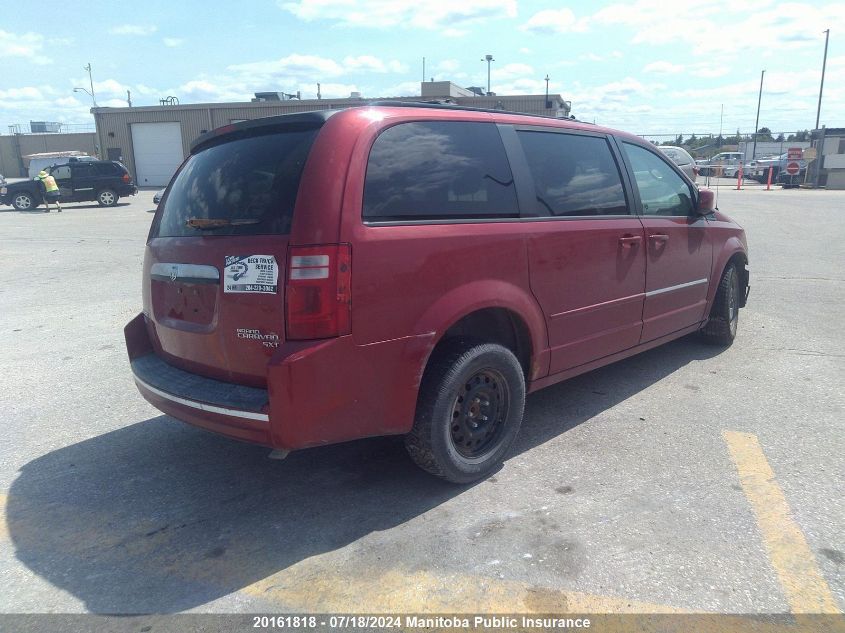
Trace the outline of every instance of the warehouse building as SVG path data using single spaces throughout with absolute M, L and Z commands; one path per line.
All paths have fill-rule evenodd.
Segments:
M 125 108 L 93 108 L 99 153 L 103 159 L 122 161 L 133 175 L 138 185 L 163 187 L 187 155 L 193 141 L 203 133 L 230 123 L 282 114 L 327 109 L 340 109 L 380 99 L 365 99 L 355 92 L 348 98 L 303 100 L 284 93 L 257 93 L 252 102 L 171 105 Z M 479 89 L 465 89 L 447 81 L 435 82 L 421 82 L 421 96 L 394 98 L 390 100 L 445 100 L 464 106 L 505 110 L 563 118 L 570 117 L 571 104 L 558 94 L 542 95 L 504 95 L 486 94 Z

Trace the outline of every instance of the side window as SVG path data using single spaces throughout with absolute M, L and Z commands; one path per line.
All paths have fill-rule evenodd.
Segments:
M 112 163 L 108 162 L 103 162 L 101 163 L 95 163 L 94 165 L 95 173 L 100 176 L 109 176 L 116 175 L 118 171 L 116 165 Z
M 605 138 L 561 133 L 526 131 L 518 131 L 518 135 L 534 181 L 536 198 L 543 212 L 556 216 L 586 216 L 630 214 L 627 204 L 618 168 Z
M 63 180 L 70 179 L 71 176 L 70 167 L 69 165 L 62 165 L 56 167 L 51 170 L 51 175 L 57 180 Z
M 644 215 L 679 216 L 688 216 L 693 210 L 692 191 L 687 182 L 680 176 L 661 158 L 648 150 L 637 145 L 623 142 L 624 148 L 633 168 L 635 179 L 640 195 Z
M 378 136 L 370 152 L 364 188 L 363 218 L 368 220 L 461 219 L 518 217 L 519 213 L 514 182 L 498 130 L 492 123 L 432 121 L 400 124 L 387 129 Z
M 94 169 L 92 165 L 84 163 L 76 163 L 72 168 L 74 178 L 79 178 L 90 177 L 94 175 Z

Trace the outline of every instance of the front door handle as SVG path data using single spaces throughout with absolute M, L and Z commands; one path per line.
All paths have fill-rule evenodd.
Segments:
M 640 236 L 627 235 L 619 238 L 619 242 L 624 248 L 629 248 L 638 244 L 642 241 L 642 237 Z
M 669 236 L 665 234 L 653 234 L 649 236 L 649 239 L 655 241 L 655 242 L 664 243 L 668 241 L 669 240 Z

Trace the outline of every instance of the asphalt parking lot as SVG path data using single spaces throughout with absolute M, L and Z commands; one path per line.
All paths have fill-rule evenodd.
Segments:
M 845 341 L 840 323 L 845 303 L 845 192 L 749 188 L 741 192 L 722 186 L 718 206 L 744 224 L 749 236 L 753 286 L 748 307 L 741 312 L 738 340 L 722 351 L 686 338 L 529 396 L 522 434 L 512 455 L 496 475 L 472 486 L 453 486 L 431 478 L 412 465 L 397 438 L 375 439 L 295 453 L 283 462 L 267 459 L 268 450 L 216 437 L 163 416 L 139 397 L 130 377 L 121 328 L 140 310 L 141 264 L 154 191 L 146 191 L 112 209 L 69 203 L 61 215 L 0 210 L 0 375 L 0 418 L 7 433 L 0 456 L 0 612 L 110 613 L 362 611 L 697 612 L 768 613 L 845 610 L 845 388 Z

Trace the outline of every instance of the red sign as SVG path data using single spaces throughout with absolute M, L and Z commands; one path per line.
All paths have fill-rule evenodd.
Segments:
M 797 162 L 789 162 L 786 167 L 787 174 L 793 175 L 797 174 L 801 168 Z
M 792 147 L 788 148 L 787 155 L 787 159 L 791 161 L 797 160 L 801 160 L 803 157 L 803 152 L 802 148 L 798 147 Z

